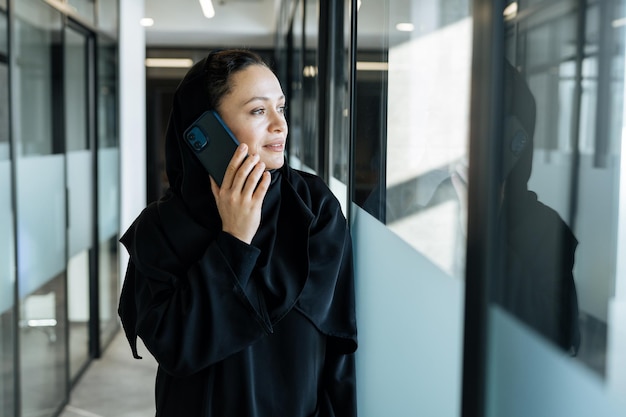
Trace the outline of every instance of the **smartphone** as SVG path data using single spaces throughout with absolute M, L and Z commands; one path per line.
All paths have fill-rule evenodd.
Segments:
M 217 183 L 220 187 L 221 186 L 226 169 L 233 155 L 239 144 L 232 132 L 226 125 L 217 112 L 211 110 L 205 112 L 184 131 L 184 139 L 206 170 Z

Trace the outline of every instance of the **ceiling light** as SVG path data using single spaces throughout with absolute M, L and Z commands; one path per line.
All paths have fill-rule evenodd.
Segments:
M 396 30 L 403 32 L 412 32 L 414 29 L 414 25 L 411 23 L 400 23 L 396 24 Z
M 517 14 L 518 10 L 518 2 L 514 2 L 510 4 L 504 9 L 503 15 L 505 19 L 505 20 L 509 20 L 515 18 Z
M 215 15 L 215 11 L 211 0 L 199 0 L 203 13 L 206 18 L 213 18 Z
M 154 20 L 151 18 L 142 18 L 140 21 L 140 25 L 144 27 L 150 27 L 154 25 Z
M 356 64 L 356 69 L 359 71 L 388 71 L 388 63 L 386 62 L 374 62 L 362 61 L 358 61 Z
M 162 68 L 190 68 L 193 64 L 193 60 L 186 58 L 146 58 L 145 63 L 146 67 L 150 67 L 155 68 L 155 67 Z

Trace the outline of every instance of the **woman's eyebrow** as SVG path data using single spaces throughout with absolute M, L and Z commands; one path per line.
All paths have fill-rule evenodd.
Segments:
M 250 103 L 254 101 L 263 101 L 268 102 L 266 101 L 271 101 L 271 99 L 270 97 L 262 96 L 254 96 L 245 102 L 244 105 Z M 280 95 L 282 96 L 278 97 L 277 101 L 280 101 L 285 99 L 285 97 L 284 95 Z

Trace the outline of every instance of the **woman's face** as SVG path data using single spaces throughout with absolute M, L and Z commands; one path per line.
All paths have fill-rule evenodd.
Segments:
M 248 145 L 248 155 L 258 154 L 268 170 L 280 168 L 284 163 L 284 152 L 288 129 L 285 117 L 285 98 L 279 82 L 271 70 L 261 65 L 252 65 L 232 75 L 230 81 L 231 88 L 229 93 L 222 97 L 217 109 L 218 113 L 240 142 Z

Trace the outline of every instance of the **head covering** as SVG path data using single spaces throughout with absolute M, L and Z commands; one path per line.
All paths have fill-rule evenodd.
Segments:
M 175 91 L 171 112 L 166 134 L 165 149 L 166 171 L 169 183 L 168 193 L 176 194 L 181 198 L 191 213 L 206 213 L 217 214 L 215 205 L 210 186 L 210 181 L 206 172 L 190 149 L 184 144 L 183 133 L 203 112 L 210 109 L 209 100 L 205 86 L 208 69 L 207 63 L 211 56 L 211 54 L 192 66 Z M 196 220 L 206 225 L 206 221 L 196 217 Z
M 535 126 L 536 105 L 534 97 L 522 75 L 507 61 L 505 61 L 504 84 L 504 112 L 503 153 L 503 176 L 507 184 L 507 192 L 525 191 L 532 170 L 533 138 Z
M 500 220 L 501 231 L 505 239 L 505 271 L 502 277 L 494 282 L 494 292 L 499 302 L 520 319 L 566 351 L 576 352 L 580 343 L 577 296 L 572 272 L 577 241 L 572 232 L 556 211 L 540 202 L 534 192 L 527 188 L 532 169 L 533 149 L 533 136 L 535 127 L 536 105 L 533 95 L 523 77 L 510 63 L 505 62 L 503 160 L 503 171 L 505 187 Z

